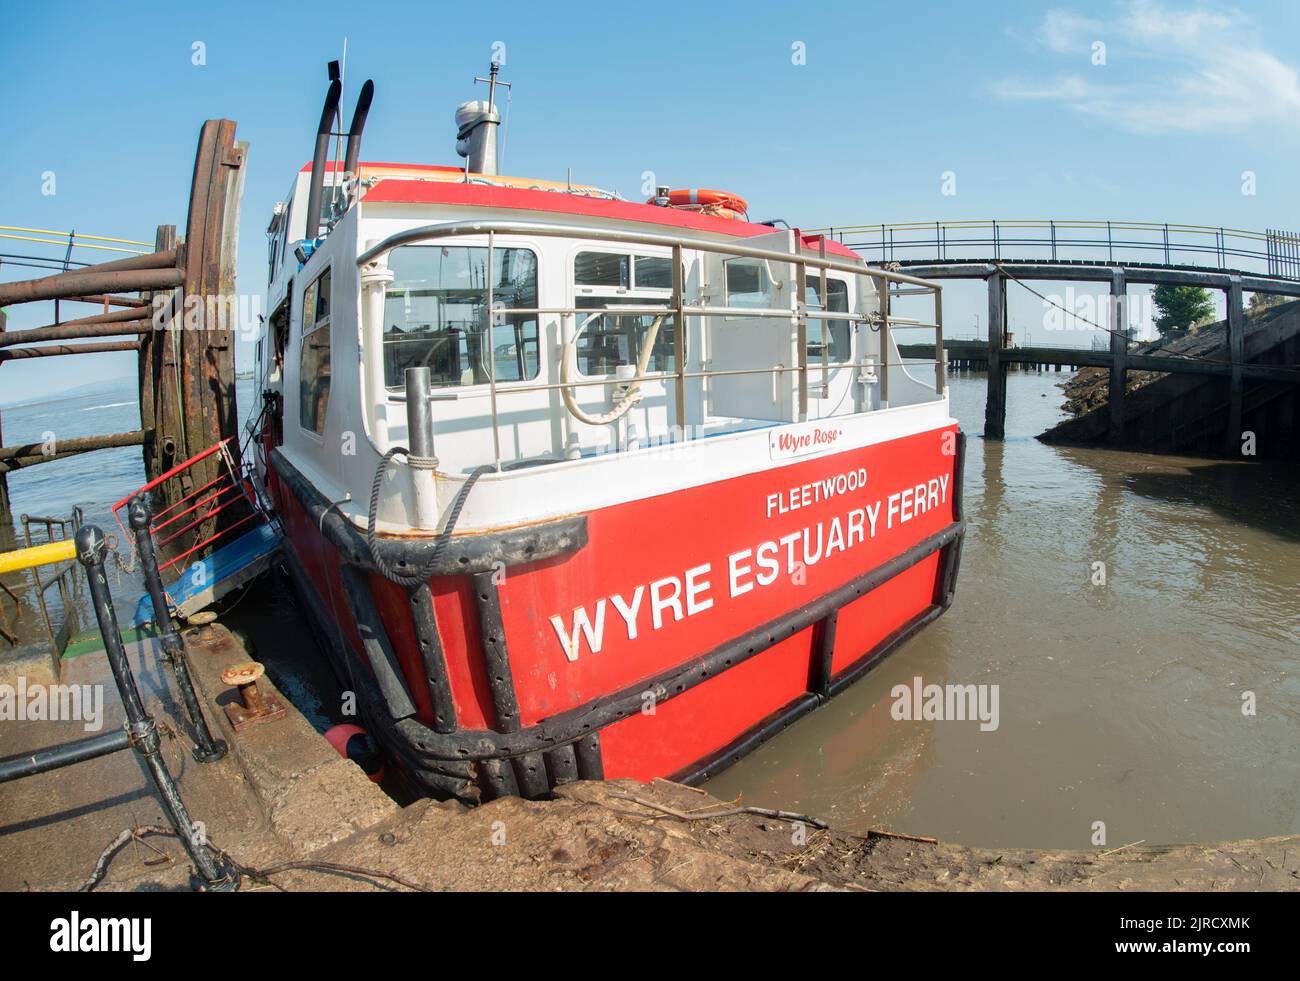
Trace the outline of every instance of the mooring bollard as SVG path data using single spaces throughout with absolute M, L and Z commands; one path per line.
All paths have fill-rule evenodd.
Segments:
M 121 697 L 127 719 L 126 729 L 132 745 L 143 757 L 173 827 L 194 864 L 197 873 L 190 881 L 195 888 L 211 891 L 235 891 L 239 885 L 239 875 L 227 859 L 214 856 L 200 836 L 163 761 L 156 725 L 146 712 L 123 646 L 104 567 L 106 538 L 97 526 L 82 526 L 75 535 L 77 557 L 84 568 L 108 661 Z
M 184 706 L 194 729 L 195 745 L 193 755 L 198 762 L 205 763 L 222 759 L 228 753 L 228 745 L 222 740 L 214 739 L 208 727 L 195 693 L 178 627 L 170 611 L 157 562 L 157 557 L 150 528 L 151 514 L 141 497 L 134 497 L 128 505 L 129 521 L 134 533 L 143 574 L 153 607 L 153 618 L 166 659 L 172 664 Z

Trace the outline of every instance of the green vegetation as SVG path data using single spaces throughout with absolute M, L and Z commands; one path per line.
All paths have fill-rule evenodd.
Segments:
M 1182 336 L 1202 324 L 1210 321 L 1214 315 L 1214 307 L 1208 290 L 1200 287 L 1176 286 L 1157 286 L 1153 291 L 1152 298 L 1156 311 L 1155 325 L 1162 338 L 1169 339 Z
M 1248 302 L 1248 311 L 1253 314 L 1269 308 L 1294 301 L 1295 297 L 1286 296 L 1275 294 L 1252 293 Z

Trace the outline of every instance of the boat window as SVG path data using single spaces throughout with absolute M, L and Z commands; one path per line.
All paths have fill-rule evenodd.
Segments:
M 581 252 L 575 259 L 575 283 L 579 285 L 607 286 L 631 288 L 630 266 L 632 258 L 627 255 L 599 252 Z
M 300 421 L 302 428 L 319 435 L 323 434 L 331 380 L 330 351 L 330 295 L 331 271 L 327 269 L 307 287 L 304 294 L 302 340 L 300 368 Z
M 612 375 L 619 365 L 636 365 L 657 315 L 628 315 L 606 314 L 590 321 L 581 336 L 575 352 L 579 371 L 585 375 Z M 655 339 L 646 371 L 651 372 L 669 372 L 675 370 L 675 315 L 670 312 L 665 314 Z M 583 295 L 577 298 L 576 307 L 583 310 L 620 305 L 653 305 L 656 301 L 652 299 L 632 297 L 604 297 Z M 589 314 L 579 313 L 576 318 L 579 326 L 590 318 Z
M 834 363 L 850 361 L 850 325 L 848 319 L 823 321 L 809 318 L 807 329 L 807 347 L 809 360 L 820 360 L 822 355 L 822 323 L 826 323 L 826 331 L 830 345 L 827 354 L 828 361 Z M 848 286 L 844 280 L 828 277 L 827 282 L 828 303 L 825 309 L 829 312 L 848 312 Z M 820 276 L 810 275 L 807 281 L 806 306 L 811 311 L 822 311 Z
M 292 281 L 290 281 L 287 297 L 277 308 L 270 318 L 270 336 L 273 342 L 271 363 L 268 367 L 269 377 L 273 379 L 278 379 L 284 363 L 284 355 L 289 334 L 290 300 L 292 293 Z
M 638 289 L 671 289 L 673 285 L 672 280 L 672 260 L 666 257 L 636 256 L 634 262 L 634 287 Z
M 774 305 L 772 283 L 768 275 L 766 263 L 762 260 L 750 258 L 732 258 L 724 263 L 726 289 L 726 305 L 730 307 L 755 308 L 769 308 Z
M 584 251 L 575 256 L 574 283 L 581 290 L 574 305 L 582 311 L 620 305 L 653 306 L 667 305 L 671 298 L 672 260 L 668 257 L 620 254 L 608 252 Z M 657 315 L 626 315 L 608 314 L 592 319 L 581 313 L 575 318 L 578 326 L 587 323 L 576 348 L 577 365 L 581 374 L 599 376 L 613 374 L 620 365 L 636 365 Z M 647 366 L 647 372 L 675 371 L 675 316 L 670 313 L 664 316 L 656 335 Z
M 670 258 L 653 256 L 632 256 L 614 253 L 587 251 L 578 254 L 575 260 L 574 282 L 581 286 L 610 286 L 625 289 L 672 289 L 672 263 Z
M 394 277 L 385 294 L 383 334 L 385 384 L 390 388 L 403 388 L 407 367 L 429 366 L 434 387 L 486 385 L 494 374 L 497 382 L 535 379 L 539 370 L 539 338 L 536 314 L 494 314 L 489 340 L 486 315 L 487 247 L 415 245 L 398 247 L 389 253 L 388 264 Z M 533 251 L 516 248 L 493 249 L 492 294 L 494 311 L 537 307 L 537 259 Z

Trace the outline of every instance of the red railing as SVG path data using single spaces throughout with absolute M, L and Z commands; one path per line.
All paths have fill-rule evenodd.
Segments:
M 122 522 L 120 512 L 134 497 L 146 494 L 215 455 L 220 455 L 220 472 L 217 477 L 190 491 L 169 505 L 154 511 L 150 527 L 156 546 L 160 553 L 175 541 L 190 533 L 198 535 L 203 525 L 231 506 L 243 502 L 248 506 L 248 513 L 229 524 L 190 544 L 185 549 L 158 566 L 163 571 L 222 539 L 229 539 L 235 530 L 250 523 L 267 521 L 267 517 L 251 483 L 236 467 L 229 450 L 231 438 L 227 438 L 172 468 L 121 499 L 111 509 L 127 542 L 134 540 Z M 188 519 L 178 527 L 171 527 L 183 519 Z

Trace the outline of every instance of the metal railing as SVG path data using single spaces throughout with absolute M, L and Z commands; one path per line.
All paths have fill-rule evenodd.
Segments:
M 107 660 L 127 719 L 121 729 L 55 746 L 0 759 L 0 784 L 43 773 L 131 749 L 139 753 L 175 832 L 194 865 L 191 888 L 213 891 L 232 891 L 239 887 L 239 874 L 230 861 L 210 847 L 191 818 L 179 790 L 164 761 L 157 724 L 147 712 L 123 644 L 106 575 L 107 539 L 98 527 L 83 524 L 72 540 L 63 539 L 8 554 L 14 568 L 30 568 L 74 558 L 83 565 Z M 157 626 L 165 660 L 172 664 L 181 696 L 194 731 L 194 758 L 201 763 L 215 762 L 227 755 L 228 745 L 212 736 L 198 702 L 176 623 L 166 612 L 165 602 Z M 135 497 L 130 504 L 130 524 L 135 532 L 147 588 L 154 597 L 157 610 L 162 588 L 148 527 L 151 519 L 143 501 Z
M 146 495 L 173 478 L 180 477 L 210 457 L 219 456 L 220 466 L 216 477 L 184 494 L 152 516 L 149 528 L 154 548 L 172 556 L 160 564 L 159 571 L 166 571 L 191 555 L 220 541 L 228 542 L 235 530 L 253 522 L 264 522 L 269 519 L 252 484 L 236 465 L 229 449 L 233 437 L 228 437 L 158 476 L 114 504 L 111 509 L 128 542 L 133 540 L 122 520 L 121 512 L 137 497 Z M 233 515 L 233 520 L 219 527 L 215 524 L 218 514 L 243 502 L 247 512 Z
M 584 314 L 590 317 L 671 314 L 679 326 L 674 332 L 674 370 L 622 376 L 586 377 L 551 383 L 511 383 L 504 389 L 497 383 L 494 358 L 489 357 L 488 389 L 495 467 L 501 466 L 498 400 L 500 396 L 614 384 L 630 386 L 649 381 L 673 382 L 678 425 L 685 429 L 687 381 L 751 375 L 771 375 L 775 382 L 791 372 L 797 376 L 799 421 L 808 419 L 810 371 L 821 370 L 824 391 L 832 368 L 877 368 L 872 362 L 831 362 L 828 358 L 830 321 L 866 322 L 881 335 L 880 400 L 889 402 L 889 367 L 904 367 L 904 362 L 889 362 L 891 324 L 935 330 L 936 352 L 943 351 L 942 286 L 938 283 L 846 259 L 827 257 L 824 244 L 816 256 L 757 248 L 735 241 L 713 242 L 657 233 L 639 233 L 600 228 L 502 221 L 460 221 L 415 228 L 393 234 L 361 254 L 357 260 L 363 291 L 368 288 L 366 271 L 398 246 L 454 237 L 487 236 L 486 268 L 492 270 L 497 235 L 556 237 L 671 248 L 674 279 L 671 297 L 663 304 L 493 309 L 493 284 L 488 276 L 484 305 L 493 320 L 510 316 L 559 316 L 567 320 Z M 798 364 L 753 368 L 686 370 L 684 318 L 693 316 L 790 319 L 798 352 Z M 686 303 L 684 252 L 710 253 L 731 258 L 749 258 L 795 267 L 794 309 L 736 307 Z M 807 309 L 808 269 L 817 270 L 824 304 L 828 270 L 873 279 L 881 300 L 878 314 Z M 889 296 L 931 294 L 935 303 L 933 323 L 889 315 Z M 808 357 L 808 321 L 821 323 L 821 359 L 814 367 Z M 943 356 L 935 358 L 935 395 L 942 397 L 946 384 Z M 382 277 L 370 280 L 382 289 Z
M 76 232 L 75 230 L 66 232 L 44 229 L 0 225 L 0 239 L 23 241 L 66 248 L 69 257 L 73 248 L 81 248 L 131 254 L 147 254 L 154 251 L 153 243 Z M 144 249 L 126 248 L 122 246 L 140 246 Z M 101 243 L 115 243 L 110 245 Z
M 1078 262 L 1133 262 L 1248 272 L 1284 279 L 1300 279 L 1300 233 L 1271 229 L 1261 232 L 1226 227 L 1110 220 L 981 219 L 842 226 L 816 230 L 845 244 L 871 262 L 1012 260 Z
M 40 572 L 40 565 L 30 565 L 35 593 L 49 640 L 55 646 L 56 654 L 61 653 L 66 630 L 70 628 L 77 579 L 71 574 L 74 567 L 73 556 L 69 555 L 50 579 L 44 581 Z M 25 544 L 28 550 L 37 545 L 32 534 L 32 525 L 43 526 L 45 533 L 45 544 L 70 541 L 68 531 L 69 524 L 74 534 L 83 524 L 84 515 L 80 507 L 75 506 L 69 518 L 31 515 L 24 513 L 20 516 Z M 55 629 L 45 596 L 46 591 L 57 583 L 64 614 L 64 623 L 59 629 Z M 57 525 L 60 535 L 57 540 L 54 536 L 54 530 Z

